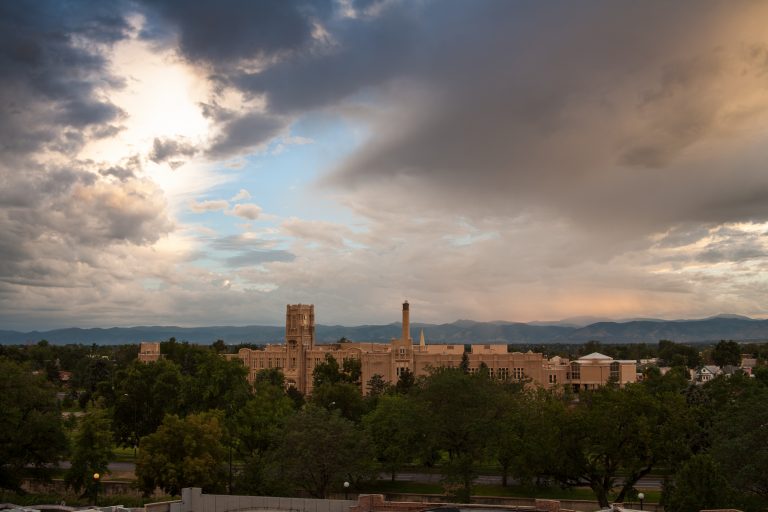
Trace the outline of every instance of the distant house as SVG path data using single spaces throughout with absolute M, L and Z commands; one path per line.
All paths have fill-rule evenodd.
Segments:
M 748 375 L 753 375 L 754 370 L 757 366 L 757 359 L 748 355 L 742 355 L 740 367 L 742 371 L 743 371 Z
M 721 368 L 722 372 L 722 374 L 727 376 L 731 376 L 737 373 L 741 373 L 742 369 L 738 366 L 732 365 L 726 365 Z
M 160 349 L 160 342 L 141 342 L 138 356 L 138 360 L 142 362 L 153 362 L 157 361 L 161 358 Z
M 717 376 L 723 373 L 720 367 L 712 365 L 705 365 L 697 369 L 695 373 L 695 381 L 699 383 L 704 383 L 709 381 L 713 379 Z

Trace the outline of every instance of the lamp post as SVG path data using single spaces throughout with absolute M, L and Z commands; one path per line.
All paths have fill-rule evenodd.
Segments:
M 345 494 L 345 500 L 348 500 L 348 491 L 350 486 L 350 482 L 348 481 L 344 481 L 343 485 Z
M 644 493 L 640 492 L 637 496 L 639 500 L 640 505 L 640 509 L 642 512 L 643 508 L 643 501 L 645 497 Z
M 101 475 L 97 472 L 96 471 L 93 475 L 94 491 L 94 505 L 98 507 L 98 490 L 100 478 Z

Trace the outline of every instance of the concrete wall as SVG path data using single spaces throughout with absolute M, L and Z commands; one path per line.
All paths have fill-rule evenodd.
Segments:
M 328 500 L 278 497 L 214 495 L 203 494 L 200 488 L 185 488 L 182 492 L 182 500 L 177 502 L 169 502 L 147 505 L 146 512 L 239 512 L 254 511 L 275 512 L 279 511 L 302 512 L 416 512 L 444 505 L 465 509 L 478 508 L 485 510 L 492 508 L 555 512 L 593 512 L 600 509 L 596 501 L 569 500 L 545 500 L 529 498 L 477 497 L 473 495 L 472 504 L 447 503 L 444 496 L 434 495 L 386 495 L 386 501 L 384 495 L 360 495 L 357 500 Z M 645 503 L 644 510 L 650 512 L 663 512 L 663 508 L 656 504 Z M 637 508 L 637 504 L 626 504 L 630 508 Z
M 350 507 L 357 505 L 357 501 L 349 500 L 329 500 L 279 497 L 249 496 L 219 495 L 203 494 L 200 488 L 184 488 L 182 492 L 182 501 L 170 504 L 170 512 L 228 512 L 254 510 L 278 511 L 313 512 L 348 512 Z

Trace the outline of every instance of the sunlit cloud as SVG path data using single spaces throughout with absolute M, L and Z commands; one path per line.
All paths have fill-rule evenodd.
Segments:
M 12 58 L 2 60 L 0 122 L 0 327 L 37 328 L 75 325 L 280 323 L 285 303 L 315 303 L 321 323 L 395 322 L 390 306 L 408 297 L 418 321 L 448 322 L 457 319 L 533 321 L 581 316 L 679 318 L 734 313 L 766 318 L 764 298 L 768 289 L 768 177 L 765 171 L 768 113 L 768 34 L 763 27 L 768 8 L 761 3 L 523 4 L 516 2 L 335 2 L 323 9 L 314 2 L 246 2 L 237 10 L 202 0 L 184 4 L 137 1 L 124 4 L 90 4 L 89 9 L 65 9 L 58 3 L 9 4 L 0 25 L 0 44 Z

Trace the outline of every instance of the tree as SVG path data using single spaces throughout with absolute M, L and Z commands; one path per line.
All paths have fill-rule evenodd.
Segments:
M 449 459 L 443 466 L 443 480 L 449 488 L 459 486 L 455 496 L 462 501 L 469 500 L 477 463 L 482 459 L 491 437 L 488 433 L 500 415 L 501 402 L 498 398 L 500 389 L 494 382 L 485 376 L 467 374 L 457 368 L 438 368 L 424 381 L 416 396 L 425 411 L 429 411 L 429 417 L 425 419 L 430 429 L 430 437 L 434 439 L 437 445 L 448 453 Z
M 416 385 L 416 381 L 415 376 L 412 371 L 407 368 L 403 368 L 399 375 L 398 380 L 395 386 L 395 391 L 400 394 L 408 394 L 414 389 Z
M 693 347 L 667 340 L 660 340 L 658 346 L 658 355 L 661 365 L 672 366 L 684 366 L 690 369 L 694 369 L 701 365 L 702 360 L 698 351 Z
M 334 384 L 342 381 L 342 374 L 337 360 L 329 352 L 325 356 L 324 362 L 316 365 L 313 371 L 313 388 L 317 388 L 323 384 Z
M 268 460 L 267 453 L 274 448 L 284 431 L 287 420 L 294 414 L 293 403 L 281 386 L 265 385 L 255 387 L 254 396 L 241 408 L 236 411 L 230 422 L 231 434 L 234 439 L 234 445 L 240 458 L 245 461 L 245 466 L 237 481 L 237 488 L 241 491 L 256 493 L 269 493 L 269 488 L 263 469 Z
M 564 411 L 560 420 L 560 449 L 563 456 L 562 461 L 550 468 L 550 473 L 564 485 L 587 485 L 593 490 L 602 508 L 609 505 L 609 495 L 618 489 L 615 500 L 622 502 L 638 481 L 660 464 L 686 458 L 688 450 L 686 440 L 693 428 L 682 395 L 670 393 L 655 397 L 640 385 L 629 385 L 622 389 L 608 387 L 582 394 L 579 405 L 575 409 Z M 618 477 L 623 474 L 623 482 L 619 484 Z
M 734 381 L 726 383 L 736 392 L 731 394 L 732 398 L 721 409 L 712 428 L 712 456 L 723 469 L 727 479 L 731 485 L 740 495 L 751 498 L 757 507 L 768 507 L 768 444 L 766 440 L 768 433 L 768 389 L 759 384 L 752 383 L 753 379 L 742 377 L 743 382 L 739 383 L 737 377 L 721 380 Z
M 384 469 L 391 473 L 392 482 L 396 479 L 396 473 L 402 465 L 412 460 L 421 452 L 427 437 L 423 421 L 424 411 L 420 411 L 415 400 L 406 396 L 394 394 L 381 396 L 375 410 L 363 417 L 363 424 L 373 444 L 377 459 L 381 462 Z
M 271 456 L 275 465 L 273 479 L 300 488 L 315 498 L 326 498 L 332 488 L 340 488 L 343 481 L 348 480 L 353 481 L 372 476 L 372 454 L 369 442 L 363 432 L 356 429 L 353 423 L 343 418 L 335 411 L 331 411 L 312 405 L 308 405 L 288 422 L 283 439 Z
M 103 475 L 108 473 L 108 463 L 113 458 L 111 423 L 105 409 L 95 408 L 84 416 L 74 438 L 74 444 L 70 460 L 71 466 L 65 475 L 65 483 L 77 492 L 85 488 L 85 494 L 90 494 L 94 492 L 92 474 L 97 473 Z
M 248 370 L 239 360 L 227 360 L 209 350 L 198 357 L 197 362 L 190 375 L 182 380 L 182 402 L 179 409 L 185 413 L 205 411 L 218 408 L 223 410 L 229 408 L 234 410 L 242 406 L 248 399 L 250 395 L 250 388 L 247 380 Z
M 109 359 L 108 356 L 99 354 L 94 348 L 91 353 L 81 360 L 74 370 L 71 383 L 76 388 L 82 390 L 80 397 L 80 406 L 84 409 L 89 401 L 95 403 L 100 384 L 109 382 L 115 370 L 114 362 Z
M 354 358 L 344 358 L 342 365 L 342 372 L 345 381 L 359 386 L 361 382 L 362 370 L 362 363 L 360 359 Z
M 158 486 L 170 495 L 179 495 L 183 487 L 201 487 L 206 492 L 214 492 L 223 489 L 227 473 L 222 461 L 226 458 L 226 450 L 221 441 L 224 434 L 220 412 L 206 412 L 181 418 L 175 415 L 167 415 L 156 432 L 141 439 L 138 461 L 136 465 L 136 474 L 139 486 L 145 494 L 149 494 Z
M 682 393 L 686 391 L 690 384 L 688 370 L 683 366 L 677 366 L 672 368 L 666 373 L 662 375 L 658 367 L 652 366 L 647 368 L 644 372 L 642 384 L 651 394 L 659 395 L 665 392 L 678 393 Z
M 677 512 L 698 512 L 702 510 L 732 508 L 734 496 L 729 484 L 725 477 L 719 464 L 709 455 L 703 454 L 694 456 L 686 462 L 674 476 L 672 483 L 664 488 L 662 499 L 665 509 Z
M 156 431 L 166 414 L 180 412 L 179 391 L 182 386 L 182 376 L 177 365 L 169 361 L 163 359 L 152 363 L 133 362 L 128 368 L 117 372 L 114 379 L 114 394 L 112 412 L 112 423 L 116 441 L 123 446 L 137 446 L 139 439 Z
M 329 410 L 338 410 L 343 417 L 358 424 L 365 410 L 365 402 L 357 385 L 347 382 L 332 383 L 325 383 L 313 389 L 310 401 L 317 406 L 325 408 Z
M 370 378 L 366 384 L 366 388 L 368 392 L 368 397 L 377 397 L 385 393 L 389 385 L 382 375 L 377 373 Z
M 315 366 L 313 373 L 313 388 L 316 388 L 323 384 L 334 384 L 342 382 L 350 383 L 359 386 L 361 382 L 361 360 L 354 358 L 345 358 L 341 366 L 331 353 L 327 353 L 323 362 Z
M 721 367 L 728 365 L 739 366 L 741 362 L 741 350 L 739 344 L 733 341 L 729 341 L 721 340 L 714 348 L 711 355 L 713 362 L 717 365 Z
M 469 372 L 470 367 L 470 363 L 467 350 L 462 353 L 462 356 L 459 367 L 462 372 L 466 374 L 470 373 Z
M 499 421 L 493 423 L 491 433 L 493 437 L 491 454 L 496 456 L 502 470 L 502 485 L 506 487 L 510 473 L 522 483 L 531 483 L 534 479 L 546 474 L 548 467 L 552 467 L 559 458 L 556 449 L 558 438 L 556 425 L 564 409 L 562 398 L 555 393 L 539 389 L 507 393 L 503 400 L 502 414 Z
M 47 474 L 46 466 L 57 463 L 66 451 L 67 441 L 61 422 L 61 415 L 52 386 L 41 376 L 32 375 L 32 369 L 0 357 L 0 428 L 0 488 L 20 491 L 21 474 L 27 466 L 33 466 L 43 474 Z
M 257 372 L 255 376 L 254 386 L 257 390 L 260 387 L 265 385 L 274 386 L 281 388 L 285 388 L 285 376 L 279 368 L 270 368 L 268 369 L 263 369 Z

